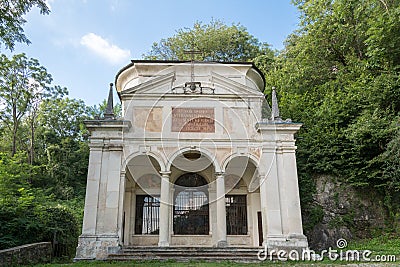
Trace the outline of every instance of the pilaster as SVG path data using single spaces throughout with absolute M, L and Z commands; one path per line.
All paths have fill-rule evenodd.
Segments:
M 289 251 L 293 249 L 300 251 L 308 247 L 307 238 L 303 235 L 302 226 L 297 171 L 295 152 L 295 143 L 294 134 L 300 129 L 301 124 L 280 120 L 261 123 L 256 124 L 257 130 L 261 133 L 263 142 L 263 153 L 259 168 L 263 165 L 265 173 L 260 179 L 260 187 L 261 209 L 262 213 L 264 246 L 268 249 L 272 249 L 285 250 Z
M 131 227 L 132 223 L 131 218 L 132 214 L 132 210 L 135 206 L 132 205 L 132 198 L 135 198 L 134 197 L 132 193 L 132 188 L 127 188 L 127 186 L 125 186 L 125 193 L 123 207 L 123 216 L 121 226 L 122 224 L 123 233 L 124 234 L 120 236 L 123 236 L 122 245 L 130 245 Z M 123 171 L 124 179 L 125 177 L 125 171 Z M 127 182 L 129 181 L 125 181 L 125 183 Z
M 125 189 L 124 181 L 125 177 L 121 171 L 123 146 L 122 145 L 122 134 L 124 130 L 130 127 L 130 122 L 119 120 L 94 120 L 92 121 L 85 121 L 85 125 L 89 130 L 91 134 L 89 146 L 90 148 L 89 163 L 83 225 L 82 234 L 79 238 L 76 253 L 76 260 L 89 259 L 105 259 L 109 253 L 116 253 L 120 248 L 120 243 L 122 239 L 122 233 L 120 230 L 122 222 L 123 208 L 123 197 Z
M 260 162 L 260 166 L 259 166 L 261 175 L 260 180 L 260 191 L 261 209 L 263 225 L 263 243 L 267 244 L 268 240 L 273 239 L 283 239 L 282 224 L 282 219 L 280 197 L 279 184 L 275 148 L 273 147 L 268 148 L 263 148 L 263 153 Z
M 87 180 L 87 187 L 85 200 L 84 217 L 82 230 L 82 234 L 91 235 L 95 234 L 96 230 L 97 222 L 97 209 L 99 193 L 100 181 L 100 177 L 102 162 L 102 149 L 103 143 L 89 144 L 90 149 L 89 160 L 89 166 Z

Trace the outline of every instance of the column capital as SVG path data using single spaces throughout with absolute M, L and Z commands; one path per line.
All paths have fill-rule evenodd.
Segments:
M 109 144 L 108 147 L 109 151 L 123 151 L 123 145 L 121 144 Z
M 88 145 L 90 150 L 93 151 L 102 151 L 104 144 L 102 141 L 100 142 L 90 142 Z
M 168 176 L 168 179 L 171 173 L 171 171 L 160 171 L 161 176 L 167 178 Z
M 213 174 L 217 177 L 220 176 L 224 177 L 225 176 L 225 172 L 216 172 Z

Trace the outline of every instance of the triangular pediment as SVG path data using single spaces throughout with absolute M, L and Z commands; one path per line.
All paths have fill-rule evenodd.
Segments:
M 212 72 L 211 75 L 211 83 L 215 85 L 216 93 L 217 94 L 227 94 L 252 95 L 263 95 L 263 93 L 262 92 L 243 84 L 235 81 L 231 79 L 214 72 Z
M 147 95 L 174 94 L 184 94 L 185 83 L 190 82 L 190 77 L 186 78 L 179 77 L 175 72 L 171 72 L 154 78 L 150 78 L 142 83 L 131 87 L 122 91 L 120 95 L 134 95 L 143 94 Z M 221 75 L 215 72 L 211 72 L 208 76 L 204 76 L 200 78 L 196 78 L 195 81 L 199 81 L 203 89 L 202 93 L 208 95 L 212 94 L 219 95 L 261 96 L 264 94 L 262 92 L 232 79 Z M 192 93 L 188 93 L 189 95 L 193 95 Z
M 124 90 L 121 93 L 121 95 L 140 94 L 166 93 L 170 91 L 172 87 L 172 85 L 175 79 L 175 72 L 171 72 L 154 78 L 151 78 L 144 82 L 137 85 Z

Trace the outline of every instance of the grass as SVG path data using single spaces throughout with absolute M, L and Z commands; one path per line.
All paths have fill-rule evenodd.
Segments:
M 111 267 L 115 266 L 122 267 L 187 267 L 219 267 L 223 266 L 230 267 L 240 267 L 238 266 L 251 267 L 261 266 L 270 267 L 286 266 L 295 267 L 302 267 L 319 266 L 323 267 L 348 266 L 355 267 L 356 265 L 353 261 L 352 263 L 346 262 L 331 262 L 327 261 L 319 262 L 273 262 L 251 263 L 244 263 L 226 262 L 228 261 L 220 262 L 178 262 L 170 261 L 166 262 L 156 261 L 150 261 L 140 262 L 136 261 L 118 262 L 101 262 L 97 261 L 95 262 L 83 262 L 64 264 L 57 264 L 35 265 L 35 267 L 65 267 L 69 266 L 74 267 L 87 267 L 91 266 L 100 267 Z M 399 263 L 380 263 L 379 265 L 371 263 L 372 264 L 364 263 L 363 262 L 363 266 L 374 267 L 378 266 L 381 267 L 397 267 Z
M 362 240 L 357 242 L 351 242 L 346 249 L 364 250 L 368 250 L 373 251 L 373 254 L 378 255 L 396 255 L 398 258 L 400 255 L 400 237 L 396 236 L 384 235 L 375 238 Z M 397 259 L 400 261 L 400 258 Z
M 40 265 L 36 265 L 35 267 L 87 267 L 91 266 L 100 267 L 110 267 L 114 266 L 129 267 L 177 267 L 202 267 L 231 266 L 235 267 L 242 266 L 250 267 L 261 266 L 269 266 L 273 267 L 280 266 L 297 266 L 301 267 L 316 266 L 322 266 L 326 267 L 333 266 L 356 266 L 357 262 L 335 261 L 324 260 L 319 262 L 290 262 L 292 261 L 282 262 L 278 261 L 274 262 L 269 261 L 254 263 L 238 263 L 225 261 L 221 262 L 186 262 L 164 261 L 138 261 L 116 262 L 88 261 L 72 263 L 56 263 Z M 400 237 L 387 235 L 383 235 L 376 238 L 363 240 L 355 242 L 350 242 L 346 248 L 343 248 L 343 251 L 350 250 L 368 250 L 372 251 L 370 258 L 374 259 L 376 255 L 396 255 L 396 262 L 380 263 L 362 263 L 361 266 L 382 266 L 389 267 L 399 266 L 400 258 Z
M 316 266 L 324 266 L 328 267 L 341 265 L 340 263 L 336 264 L 329 262 L 310 263 L 308 262 L 272 262 L 250 263 L 238 263 L 226 261 L 218 262 L 181 262 L 169 261 L 165 262 L 161 261 L 144 261 L 142 262 L 138 261 L 116 262 L 105 262 L 96 261 L 92 262 L 81 262 L 65 264 L 53 264 L 37 265 L 34 267 L 65 267 L 69 266 L 74 267 L 87 267 L 91 266 L 100 267 L 113 267 L 111 266 L 126 267 L 164 267 L 218 267 L 224 266 L 235 267 L 244 266 L 248 267 L 263 266 L 269 266 L 273 267 L 282 266 L 297 266 L 301 267 Z

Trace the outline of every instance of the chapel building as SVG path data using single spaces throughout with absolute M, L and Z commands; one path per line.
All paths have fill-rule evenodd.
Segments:
M 90 133 L 90 154 L 82 234 L 79 238 L 76 259 L 104 259 L 124 246 L 173 247 L 259 247 L 295 249 L 300 250 L 307 248 L 307 239 L 303 234 L 295 153 L 296 149 L 294 135 L 302 124 L 280 119 L 274 90 L 271 112 L 263 94 L 265 84 L 263 75 L 252 63 L 234 62 L 228 63 L 135 60 L 119 71 L 115 80 L 115 87 L 122 104 L 122 118 L 115 118 L 112 109 L 112 84 L 107 110 L 103 118 L 84 122 Z

